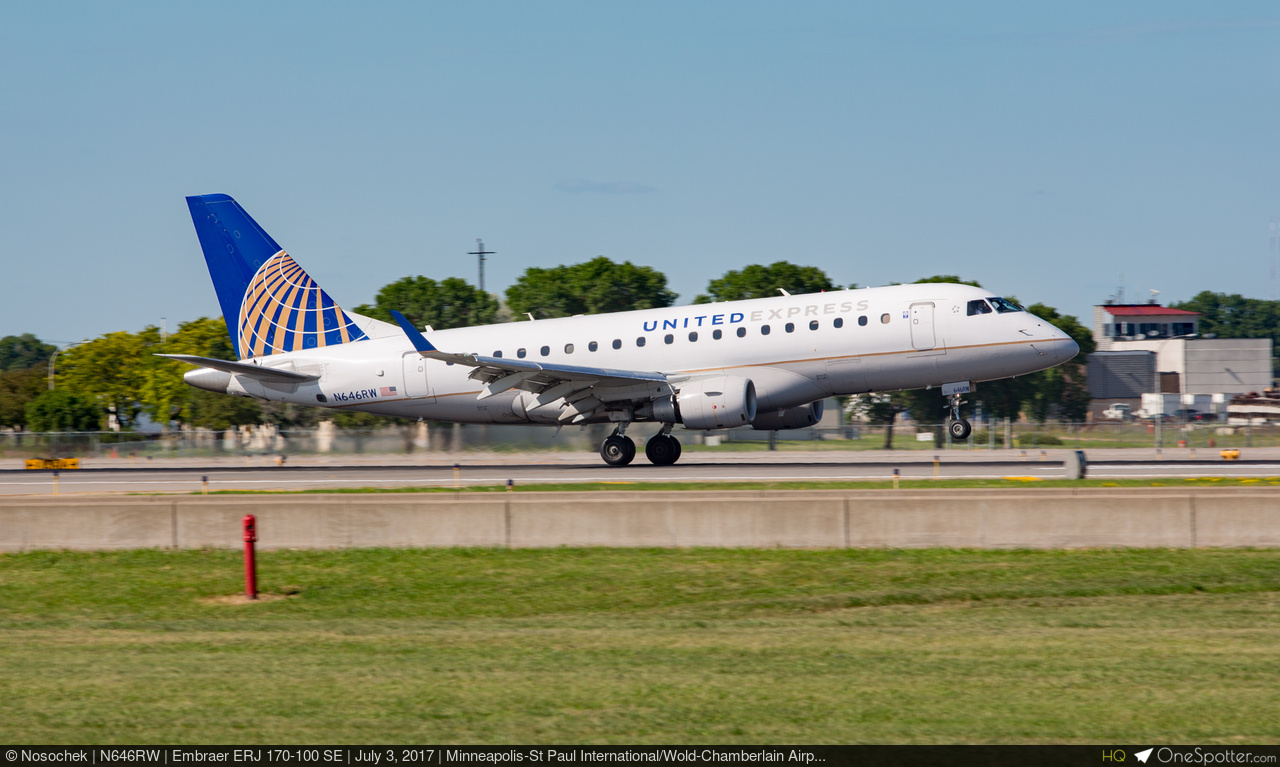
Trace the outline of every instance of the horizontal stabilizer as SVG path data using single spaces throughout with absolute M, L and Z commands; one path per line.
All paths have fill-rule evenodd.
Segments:
M 474 364 L 473 357 L 466 355 L 452 354 L 440 351 L 425 338 L 404 315 L 395 310 L 389 310 L 393 317 L 421 356 L 451 362 L 465 364 Z
M 243 375 L 261 381 L 271 383 L 300 383 L 318 380 L 318 375 L 305 374 L 283 369 L 266 367 L 258 365 L 190 355 L 176 354 L 156 354 L 159 356 L 177 360 L 190 364 L 222 371 L 236 375 Z

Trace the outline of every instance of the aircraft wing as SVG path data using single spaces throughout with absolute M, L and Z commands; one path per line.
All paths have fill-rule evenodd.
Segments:
M 538 394 L 537 403 L 543 406 L 561 398 L 565 400 L 564 422 L 577 422 L 583 420 L 607 401 L 629 399 L 651 399 L 671 393 L 670 380 L 663 373 L 547 363 L 470 354 L 449 353 L 439 350 L 400 313 L 392 309 L 391 313 L 421 356 L 474 368 L 469 377 L 485 384 L 477 399 L 485 399 L 513 389 L 520 389 Z
M 294 371 L 192 355 L 176 354 L 156 354 L 159 356 L 178 360 L 190 364 L 214 369 L 237 375 L 242 375 L 269 383 L 289 383 L 293 384 L 318 380 L 320 376 L 300 373 Z

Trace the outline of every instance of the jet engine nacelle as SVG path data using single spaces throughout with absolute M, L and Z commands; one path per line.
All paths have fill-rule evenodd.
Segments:
M 721 429 L 747 425 L 756 417 L 757 401 L 754 383 L 750 379 L 734 376 L 721 376 L 694 380 L 682 384 L 675 398 L 675 404 L 681 421 L 687 429 Z
M 783 430 L 803 428 L 815 425 L 821 420 L 824 410 L 824 400 L 819 400 L 807 405 L 772 411 L 758 415 L 751 423 L 752 428 L 756 430 Z

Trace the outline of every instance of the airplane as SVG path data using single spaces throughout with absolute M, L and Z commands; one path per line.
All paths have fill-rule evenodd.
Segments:
M 1027 374 L 1061 364 L 1078 354 L 1078 345 L 1065 333 L 1014 303 L 975 286 L 943 283 L 910 284 L 714 303 L 439 330 L 418 328 L 394 310 L 395 325 L 342 309 L 229 195 L 211 194 L 186 199 L 238 361 L 179 354 L 161 355 L 199 366 L 183 375 L 187 384 L 210 391 L 265 400 L 418 419 L 483 424 L 615 424 L 599 451 L 607 465 L 631 464 L 637 448 L 625 430 L 634 422 L 662 424 L 644 448 L 647 459 L 655 465 L 673 465 L 682 453 L 672 429 L 712 430 L 746 426 L 766 431 L 804 428 L 820 421 L 825 397 L 937 387 L 950 403 L 949 433 L 956 440 L 968 439 L 972 426 L 961 417 L 962 397 L 979 382 Z

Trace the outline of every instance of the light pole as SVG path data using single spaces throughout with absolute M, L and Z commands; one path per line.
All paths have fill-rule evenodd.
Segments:
M 494 252 L 485 250 L 483 240 L 477 239 L 477 244 L 478 250 L 474 252 L 469 252 L 468 255 L 477 255 L 479 267 L 478 277 L 479 277 L 478 287 L 480 291 L 484 292 L 484 268 L 485 256 L 494 254 Z
M 71 342 L 62 346 L 54 352 L 51 356 L 48 367 L 48 390 L 53 391 L 55 387 L 55 362 L 58 355 L 62 352 L 74 347 L 88 342 L 88 339 L 77 342 Z

